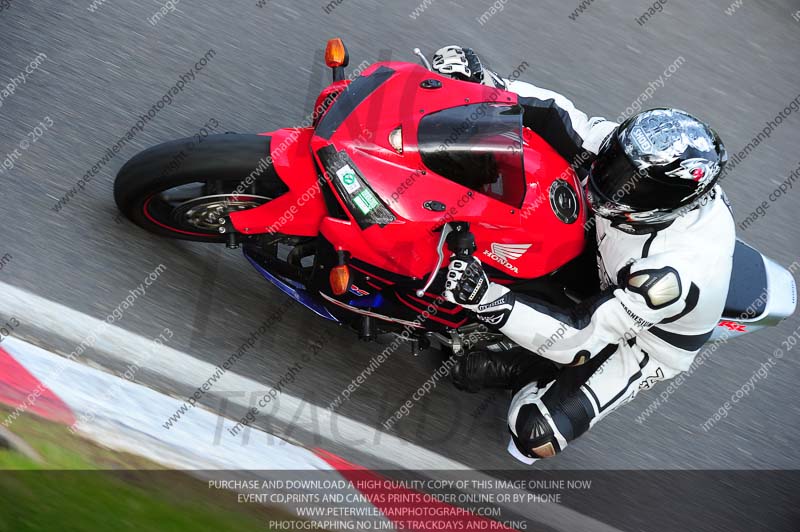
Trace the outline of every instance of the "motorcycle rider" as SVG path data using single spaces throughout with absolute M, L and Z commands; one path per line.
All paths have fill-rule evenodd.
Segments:
M 514 394 L 508 415 L 511 455 L 526 463 L 553 456 L 611 412 L 632 399 L 638 392 L 688 369 L 701 346 L 709 339 L 723 311 L 729 284 L 735 240 L 735 226 L 726 197 L 716 182 L 728 156 L 717 134 L 705 124 L 683 111 L 668 108 L 643 111 L 619 124 L 582 113 L 564 96 L 523 82 L 503 80 L 483 68 L 473 51 L 450 45 L 435 52 L 433 69 L 455 78 L 502 88 L 518 93 L 523 112 L 523 125 L 538 134 L 575 167 L 579 175 L 587 168 L 586 197 L 594 213 L 586 227 L 596 233 L 601 292 L 573 308 L 561 308 L 489 281 L 477 258 L 450 261 L 445 298 L 475 312 L 476 317 L 520 346 L 503 352 L 475 351 L 460 359 L 452 371 L 456 387 L 474 392 L 487 387 L 512 389 Z

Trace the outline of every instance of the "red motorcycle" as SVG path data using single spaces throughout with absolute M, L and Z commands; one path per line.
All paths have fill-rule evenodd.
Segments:
M 265 133 L 212 135 L 186 156 L 182 150 L 186 140 L 165 143 L 139 153 L 122 167 L 115 182 L 115 200 L 121 211 L 136 224 L 153 233 L 178 239 L 225 243 L 232 248 L 242 246 L 245 256 L 266 279 L 322 317 L 354 327 L 365 340 L 387 332 L 410 338 L 414 352 L 434 341 L 457 352 L 476 343 L 503 346 L 503 336 L 488 331 L 467 311 L 441 298 L 446 270 L 445 246 L 456 255 L 478 254 L 491 280 L 560 305 L 571 305 L 597 290 L 594 257 L 586 238 L 587 209 L 579 180 L 569 164 L 538 136 L 522 125 L 522 111 L 515 93 L 440 76 L 424 66 L 396 61 L 374 64 L 352 80 L 344 78 L 349 56 L 340 39 L 329 41 L 325 61 L 333 71 L 333 83 L 322 91 L 306 126 Z M 755 326 L 775 317 L 762 313 Z

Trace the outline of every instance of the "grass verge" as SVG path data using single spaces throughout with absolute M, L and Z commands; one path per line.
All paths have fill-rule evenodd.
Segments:
M 43 463 L 39 463 L 15 451 L 0 448 L 0 532 L 41 532 L 45 531 L 76 532 L 120 532 L 135 531 L 182 532 L 271 530 L 267 525 L 269 520 L 298 521 L 295 517 L 280 509 L 237 503 L 235 493 L 208 489 L 207 483 L 178 471 L 171 471 L 137 456 L 112 451 L 71 433 L 63 426 L 29 415 L 23 415 L 10 428 L 41 456 Z M 0 405 L 0 420 L 10 412 Z

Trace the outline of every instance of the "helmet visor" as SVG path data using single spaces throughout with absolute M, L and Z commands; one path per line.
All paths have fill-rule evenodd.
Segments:
M 667 183 L 650 175 L 646 168 L 639 169 L 633 164 L 621 145 L 616 131 L 605 142 L 601 148 L 597 158 L 592 166 L 589 178 L 589 186 L 596 202 L 604 203 L 606 208 L 619 212 L 642 212 L 663 209 L 665 205 L 682 205 L 696 192 L 691 187 Z

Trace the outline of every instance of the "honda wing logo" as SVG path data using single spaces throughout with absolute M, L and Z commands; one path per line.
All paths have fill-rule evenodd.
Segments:
M 510 262 L 520 258 L 531 246 L 531 244 L 505 244 L 491 243 L 491 251 L 485 249 L 483 254 L 493 260 L 501 264 L 515 273 L 519 273 L 517 267 Z
M 493 243 L 491 245 L 491 249 L 494 254 L 508 261 L 517 259 L 523 255 L 531 246 L 531 244 L 501 244 Z

